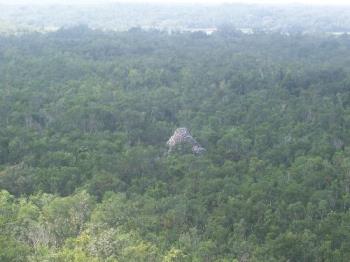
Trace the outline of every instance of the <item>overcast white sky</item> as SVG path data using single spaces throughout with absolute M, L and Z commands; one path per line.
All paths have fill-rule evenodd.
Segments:
M 179 3 L 183 4 L 186 3 L 197 3 L 209 4 L 232 3 L 259 3 L 278 4 L 299 3 L 306 4 L 329 5 L 350 5 L 350 0 L 0 0 L 0 4 L 55 4 L 59 3 L 64 4 L 86 4 L 107 3 L 114 2 L 133 3 L 137 2 L 138 3 L 142 2 L 151 3 L 166 3 L 164 4 Z

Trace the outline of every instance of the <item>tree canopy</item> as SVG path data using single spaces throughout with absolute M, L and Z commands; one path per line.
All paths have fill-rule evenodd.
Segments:
M 0 36 L 0 190 L 0 261 L 6 261 L 296 261 L 347 261 L 350 257 L 350 84 L 350 37 L 267 34 L 261 33 L 249 35 L 223 30 L 209 36 L 201 33 L 168 34 L 156 31 L 131 30 L 127 32 L 106 32 L 77 27 L 46 34 L 35 33 L 18 36 Z M 166 142 L 178 126 L 186 126 L 206 150 L 200 157 L 179 149 L 167 156 Z

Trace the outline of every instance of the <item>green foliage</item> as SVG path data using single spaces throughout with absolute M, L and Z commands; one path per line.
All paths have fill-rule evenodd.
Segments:
M 1 235 L 0 238 L 0 250 L 1 248 L 0 256 L 0 260 L 5 262 L 20 261 L 18 262 L 24 261 L 22 262 L 27 261 L 26 258 L 30 251 L 28 247 L 17 241 L 12 238 L 10 238 Z
M 175 34 L 171 36 L 162 33 L 137 30 L 121 33 L 93 31 L 86 28 L 74 28 L 53 33 L 0 38 L 0 240 L 0 261 L 269 261 L 347 261 L 350 257 L 350 146 L 350 124 L 349 59 L 343 54 L 350 51 L 349 39 L 318 36 L 286 36 L 270 34 L 249 35 L 216 33 L 209 37 L 196 34 Z M 187 126 L 193 135 L 208 151 L 198 157 L 179 147 L 168 156 L 165 143 L 176 127 Z

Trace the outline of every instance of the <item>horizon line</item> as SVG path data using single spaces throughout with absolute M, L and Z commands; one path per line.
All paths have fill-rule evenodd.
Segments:
M 174 6 L 194 6 L 192 5 L 201 6 L 211 6 L 234 5 L 246 5 L 269 6 L 316 6 L 320 7 L 325 6 L 348 7 L 350 6 L 350 2 L 345 3 L 341 2 L 334 2 L 328 3 L 318 2 L 306 3 L 299 1 L 287 1 L 289 2 L 273 1 L 269 0 L 264 2 L 254 0 L 248 1 L 237 0 L 225 1 L 205 2 L 197 0 L 193 1 L 186 1 L 182 0 L 178 1 L 173 0 L 165 2 L 160 0 L 132 0 L 98 1 L 82 1 L 78 2 L 74 1 L 59 1 L 55 0 L 50 3 L 42 1 L 37 1 L 35 0 L 31 2 L 19 1 L 3 2 L 0 0 L 0 5 L 11 6 L 50 6 L 54 5 L 69 6 L 77 6 L 86 5 L 95 6 L 99 5 L 99 6 L 111 4 L 130 4 L 151 5 Z

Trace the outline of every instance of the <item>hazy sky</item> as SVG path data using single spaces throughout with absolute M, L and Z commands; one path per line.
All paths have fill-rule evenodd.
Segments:
M 202 3 L 207 4 L 230 3 L 271 3 L 280 4 L 295 3 L 310 4 L 333 5 L 350 5 L 350 0 L 0 0 L 0 4 L 51 4 L 55 3 L 55 4 L 59 3 L 64 4 L 82 4 L 101 3 L 118 2 L 129 3 L 136 2 L 159 3 L 182 3 L 180 4 L 187 3 Z

